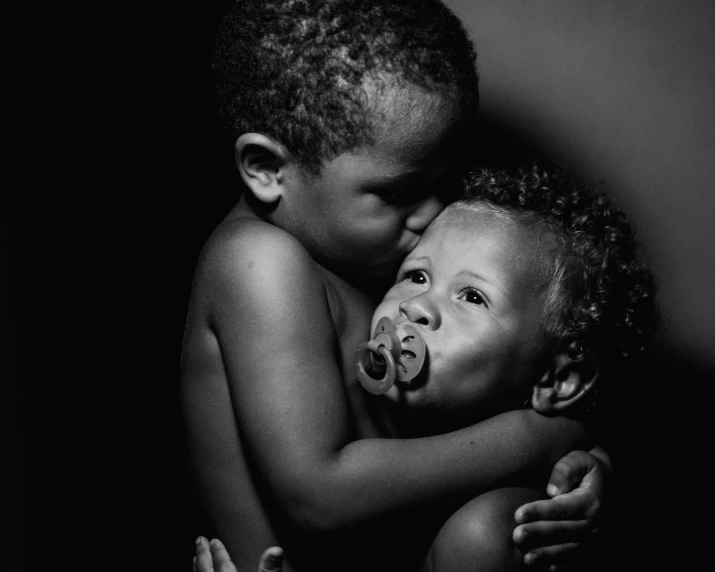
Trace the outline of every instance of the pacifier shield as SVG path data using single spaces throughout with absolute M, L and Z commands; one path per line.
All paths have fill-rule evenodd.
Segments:
M 397 369 L 396 376 L 398 381 L 403 382 L 412 381 L 420 372 L 425 362 L 426 354 L 426 346 L 422 337 L 416 329 L 410 325 L 406 325 L 404 329 L 405 333 L 401 338 L 400 349 L 400 355 L 397 359 Z
M 426 356 L 426 347 L 423 339 L 417 330 L 409 324 L 404 327 L 404 334 L 400 337 L 392 321 L 386 317 L 382 317 L 377 323 L 372 339 L 358 347 L 355 361 L 358 379 L 363 387 L 368 391 L 374 394 L 379 395 L 386 393 L 396 381 L 407 382 L 415 378 L 421 370 L 424 364 Z

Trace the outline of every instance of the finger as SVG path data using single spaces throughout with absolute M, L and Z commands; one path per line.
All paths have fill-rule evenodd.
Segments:
M 554 566 L 565 566 L 577 562 L 579 553 L 584 549 L 579 543 L 566 543 L 557 545 L 539 548 L 530 551 L 524 555 L 524 563 L 528 566 L 538 565 L 543 566 L 547 565 Z
M 595 495 L 592 490 L 579 488 L 573 491 L 550 499 L 534 501 L 521 506 L 515 511 L 514 518 L 517 524 L 521 524 L 543 520 L 580 520 L 599 512 L 599 500 Z
M 283 556 L 283 551 L 281 547 L 274 546 L 266 550 L 261 557 L 259 565 L 259 572 L 282 572 Z
M 230 556 L 222 542 L 217 539 L 212 539 L 210 543 L 210 547 L 214 568 L 216 572 L 236 572 L 236 568 L 231 560 Z
M 212 561 L 212 557 L 208 542 L 205 537 L 198 537 L 196 540 L 196 572 L 214 572 L 214 569 Z
M 513 540 L 523 550 L 531 550 L 536 548 L 572 542 L 582 542 L 587 540 L 593 532 L 588 521 L 545 521 L 517 526 L 513 533 Z
M 579 485 L 584 476 L 590 472 L 595 467 L 597 463 L 596 459 L 589 453 L 582 451 L 573 451 L 558 461 L 552 471 L 547 488 L 547 495 L 554 496 L 571 491 Z

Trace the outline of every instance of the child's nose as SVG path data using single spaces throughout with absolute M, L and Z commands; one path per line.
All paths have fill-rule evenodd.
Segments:
M 440 325 L 440 317 L 439 312 L 435 306 L 430 301 L 426 295 L 423 294 L 401 302 L 398 306 L 401 314 L 411 322 L 425 326 L 430 330 L 436 330 Z
M 405 221 L 405 227 L 409 230 L 416 233 L 421 234 L 431 222 L 432 222 L 445 206 L 438 196 L 431 195 L 424 198 L 421 202 L 417 204 L 413 211 L 409 214 Z

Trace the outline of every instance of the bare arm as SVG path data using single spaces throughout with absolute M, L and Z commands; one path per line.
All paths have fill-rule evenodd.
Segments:
M 305 533 L 334 531 L 410 507 L 417 507 L 443 497 L 458 495 L 471 496 L 538 469 L 547 477 L 551 466 L 565 453 L 582 444 L 583 432 L 579 423 L 564 418 L 548 419 L 526 410 L 498 416 L 472 427 L 444 435 L 418 439 L 377 439 L 353 440 L 340 368 L 337 341 L 321 277 L 305 251 L 288 237 L 271 235 L 251 242 L 250 249 L 236 242 L 213 254 L 206 267 L 210 284 L 208 317 L 222 355 L 237 425 L 243 443 L 283 519 Z

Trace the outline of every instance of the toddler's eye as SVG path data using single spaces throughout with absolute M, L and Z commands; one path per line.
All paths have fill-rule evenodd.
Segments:
M 427 282 L 427 278 L 424 272 L 419 270 L 411 271 L 406 272 L 405 279 L 412 283 L 419 284 L 424 284 Z
M 479 305 L 486 304 L 486 301 L 484 297 L 478 290 L 472 289 L 468 289 L 462 292 L 462 299 L 467 302 L 471 304 Z

